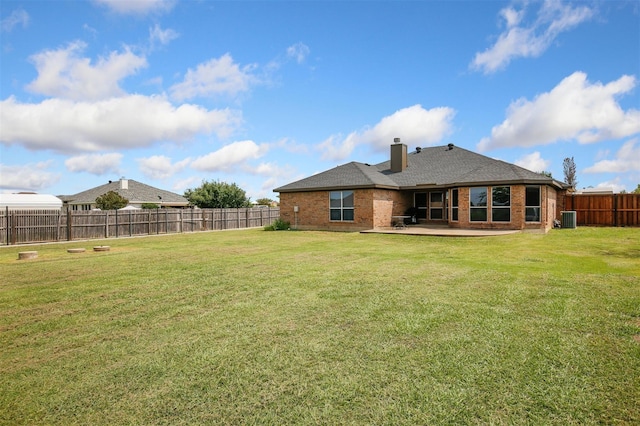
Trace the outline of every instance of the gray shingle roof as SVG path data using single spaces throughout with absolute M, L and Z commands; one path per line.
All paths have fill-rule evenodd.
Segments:
M 418 186 L 431 187 L 468 186 L 484 184 L 535 183 L 562 186 L 562 184 L 546 176 L 503 161 L 493 159 L 459 147 L 438 146 L 423 149 L 419 152 L 409 153 L 407 157 L 407 168 L 401 172 L 391 172 L 389 160 L 373 166 L 355 162 L 349 163 L 275 189 L 274 192 L 291 192 L 348 188 L 382 187 L 400 189 L 407 189 Z
M 180 195 L 144 184 L 128 178 L 128 189 L 121 189 L 121 180 L 115 181 L 72 195 L 60 197 L 72 204 L 88 204 L 95 203 L 96 198 L 105 194 L 110 191 L 114 191 L 134 204 L 143 203 L 169 204 L 177 206 L 183 205 L 186 206 L 189 202 L 186 198 Z
M 275 189 L 274 192 L 281 192 L 330 189 L 351 188 L 369 188 L 380 187 L 397 188 L 397 184 L 389 177 L 381 173 L 377 167 L 357 162 L 351 162 L 326 171 Z

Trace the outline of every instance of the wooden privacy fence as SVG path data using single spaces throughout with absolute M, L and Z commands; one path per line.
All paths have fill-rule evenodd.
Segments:
M 578 226 L 640 226 L 640 194 L 567 194 L 565 197 L 565 210 L 572 211 L 576 211 L 576 221 Z
M 279 216 L 279 208 L 242 208 L 238 209 L 153 209 L 97 211 L 74 211 L 62 212 L 58 210 L 13 210 L 5 209 L 0 212 L 0 244 L 7 245 L 61 241 L 126 237 L 148 235 L 260 227 L 272 224 Z

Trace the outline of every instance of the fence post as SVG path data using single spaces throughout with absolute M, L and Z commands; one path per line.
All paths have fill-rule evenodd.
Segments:
M 119 238 L 119 220 L 118 210 L 116 210 L 115 215 L 115 237 L 118 238 Z
M 11 233 L 10 232 L 10 228 L 9 211 L 8 206 L 6 206 L 5 211 L 6 215 L 5 217 L 6 237 L 6 244 L 9 245 L 10 245 L 10 237 Z
M 61 211 L 58 211 L 57 214 L 57 218 L 56 237 L 56 241 L 59 241 L 60 239 L 60 227 L 61 215 Z
M 11 212 L 11 221 L 10 219 L 11 227 L 11 242 L 14 246 L 17 242 L 17 233 L 15 216 L 15 212 Z
M 68 241 L 72 241 L 72 210 L 68 209 L 70 210 L 67 210 L 66 218 L 67 220 L 67 239 Z
M 164 209 L 165 221 L 165 233 L 169 234 L 168 217 L 168 212 L 166 208 Z

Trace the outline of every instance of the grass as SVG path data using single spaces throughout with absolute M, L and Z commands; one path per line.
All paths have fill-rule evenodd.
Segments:
M 483 238 L 447 238 L 341 233 L 247 230 L 4 248 L 0 252 L 0 424 L 348 424 L 640 424 L 640 229 L 580 228 L 573 230 L 555 230 L 546 235 L 524 234 Z M 38 250 L 37 260 L 17 260 L 18 251 Z M 91 252 L 92 245 L 110 244 L 110 252 Z M 66 248 L 87 247 L 87 253 L 68 254 Z

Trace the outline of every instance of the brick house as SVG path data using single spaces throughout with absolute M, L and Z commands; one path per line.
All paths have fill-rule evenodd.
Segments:
M 185 208 L 189 206 L 189 201 L 183 196 L 129 179 L 122 178 L 117 181 L 110 181 L 107 183 L 87 190 L 74 195 L 64 195 L 59 197 L 63 202 L 63 206 L 64 210 L 91 210 L 96 208 L 96 199 L 110 191 L 114 191 L 123 197 L 129 200 L 129 206 L 140 208 L 144 203 L 155 204 L 161 208 Z
M 311 230 L 359 231 L 393 226 L 394 221 L 410 221 L 419 225 L 445 225 L 450 227 L 472 229 L 496 229 L 548 231 L 560 215 L 559 201 L 567 186 L 549 177 L 506 162 L 490 158 L 453 145 L 419 148 L 408 154 L 406 145 L 395 139 L 390 151 L 390 160 L 374 165 L 356 162 L 351 162 L 275 189 L 280 195 L 280 216 L 296 229 Z

